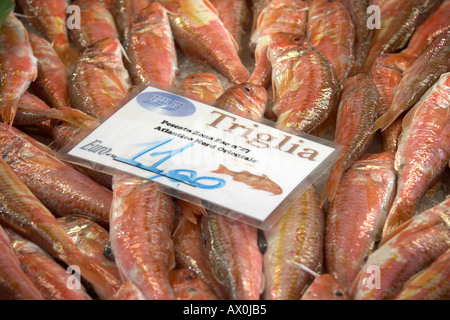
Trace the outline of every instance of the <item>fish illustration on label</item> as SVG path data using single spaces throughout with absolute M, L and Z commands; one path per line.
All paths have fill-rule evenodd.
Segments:
M 221 164 L 220 164 L 218 169 L 214 171 L 211 171 L 212 173 L 225 174 L 233 177 L 233 180 L 244 183 L 250 186 L 255 189 L 259 190 L 263 190 L 272 193 L 276 195 L 282 194 L 283 191 L 281 187 L 265 175 L 255 175 L 245 170 L 240 172 L 236 172 L 228 169 L 228 168 Z

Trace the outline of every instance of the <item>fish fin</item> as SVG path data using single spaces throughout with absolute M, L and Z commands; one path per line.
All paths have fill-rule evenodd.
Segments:
M 322 208 L 327 199 L 331 202 L 334 198 L 337 192 L 338 188 L 341 178 L 342 174 L 342 170 L 333 170 L 330 174 L 327 182 L 324 188 L 320 205 L 321 209 Z
M 395 230 L 413 216 L 415 212 L 414 207 L 408 206 L 406 209 L 402 200 L 396 200 L 391 207 L 382 232 L 382 241 L 383 243 L 387 241 L 387 239 L 392 238 L 391 233 L 394 232 L 399 233 Z
M 411 220 L 408 221 L 403 223 L 390 231 L 389 234 L 384 235 L 378 245 L 378 248 L 382 246 L 402 231 L 406 229 L 410 224 L 413 221 Z
M 224 165 L 220 164 L 218 169 L 210 172 L 213 172 L 211 173 L 227 174 L 229 172 L 228 167 L 227 169 Z
M 197 224 L 197 219 L 196 215 L 206 215 L 207 213 L 205 208 L 200 204 L 199 205 L 186 201 L 179 199 L 178 200 L 178 204 L 179 204 L 182 211 L 184 217 L 189 221 L 194 224 Z
M 49 116 L 50 119 L 55 119 L 64 121 L 69 123 L 79 128 L 84 128 L 88 125 L 86 125 L 86 120 L 95 120 L 95 119 L 91 117 L 86 115 L 78 110 L 68 107 L 61 107 L 63 108 L 55 109 L 49 109 L 47 112 Z
M 208 0 L 203 0 L 204 4 L 212 11 L 218 16 L 219 16 L 219 12 L 218 12 L 216 7 Z
M 12 127 L 18 107 L 19 103 L 19 98 L 17 98 L 10 101 L 0 102 L 0 113 L 1 117 L 5 123 L 9 124 L 11 128 Z
M 373 124 L 370 130 L 370 133 L 373 133 L 380 129 L 383 131 L 390 125 L 400 116 L 403 111 L 402 110 L 398 110 L 392 111 L 390 110 L 376 120 Z
M 265 278 L 264 274 L 261 275 L 260 288 L 260 293 L 261 295 L 264 291 L 265 287 Z
M 61 47 L 55 47 L 55 50 L 61 61 L 67 68 L 71 68 L 76 62 L 79 58 L 78 54 L 74 49 L 69 46 L 63 46 Z
M 176 251 L 172 250 L 171 251 L 168 258 L 169 258 L 168 264 L 169 270 L 173 270 L 175 268 L 176 264 L 175 252 Z
M 420 104 L 417 103 L 414 107 L 407 112 L 404 117 L 402 123 L 402 130 L 404 130 L 409 127 L 412 123 L 414 119 L 420 105 Z

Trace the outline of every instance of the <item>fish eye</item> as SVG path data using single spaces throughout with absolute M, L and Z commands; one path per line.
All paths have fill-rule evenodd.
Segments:
M 293 41 L 297 42 L 301 40 L 301 38 L 300 37 L 296 37 L 292 39 L 294 40 Z
M 335 295 L 339 297 L 343 296 L 343 293 L 339 291 L 337 291 L 336 290 Z
M 185 280 L 192 280 L 193 278 L 193 277 L 189 275 L 187 276 L 186 276 Z
M 248 87 L 244 87 L 244 90 L 248 92 L 250 92 L 250 88 Z
M 135 22 L 141 22 L 144 18 L 144 16 L 138 16 L 135 20 Z
M 193 75 L 188 78 L 192 79 L 195 79 L 195 76 Z
M 63 125 L 63 121 L 59 121 L 56 123 L 56 127 L 57 126 L 59 127 Z

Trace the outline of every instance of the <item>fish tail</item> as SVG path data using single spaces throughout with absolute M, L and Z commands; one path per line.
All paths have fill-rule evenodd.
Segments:
M 401 110 L 393 111 L 389 110 L 389 111 L 377 119 L 373 124 L 370 130 L 370 133 L 373 133 L 380 129 L 383 131 L 388 127 L 399 117 L 402 112 Z
M 179 199 L 177 200 L 178 204 L 179 204 L 182 211 L 184 217 L 190 222 L 194 224 L 197 224 L 197 219 L 196 215 L 207 215 L 207 212 L 205 208 L 200 204 L 199 205 Z
M 327 199 L 331 202 L 334 198 L 337 192 L 338 187 L 341 179 L 342 171 L 343 170 L 333 170 L 330 174 L 330 175 L 326 184 L 323 191 L 320 206 L 322 208 Z
M 11 126 L 13 124 L 18 107 L 19 103 L 19 98 L 17 98 L 10 101 L 2 102 L 0 102 L 0 115 L 3 121 Z
M 122 282 L 117 276 L 113 274 L 103 266 L 89 257 L 88 256 L 80 255 L 77 259 L 73 259 L 73 265 L 76 265 L 80 267 L 81 276 L 89 282 L 95 287 L 95 291 L 104 299 L 108 299 L 112 297 L 118 290 Z
M 47 112 L 50 119 L 62 120 L 71 124 L 79 128 L 83 128 L 86 127 L 87 120 L 92 121 L 95 119 L 90 117 L 86 115 L 75 109 L 68 107 L 62 107 L 58 109 L 49 109 Z
M 266 87 L 269 85 L 271 73 L 271 65 L 270 61 L 267 56 L 267 48 L 263 49 L 256 63 L 255 68 L 253 72 L 248 81 L 248 82 Z
M 397 228 L 413 216 L 415 211 L 410 208 L 404 205 L 403 201 L 401 200 L 395 200 L 389 211 L 382 233 L 382 243 L 386 242 L 386 239 L 391 238 L 393 233 Z
M 59 47 L 55 47 L 55 51 L 56 51 L 63 64 L 68 68 L 71 68 L 76 62 L 79 58 L 78 54 L 74 49 L 67 45 L 66 45 Z

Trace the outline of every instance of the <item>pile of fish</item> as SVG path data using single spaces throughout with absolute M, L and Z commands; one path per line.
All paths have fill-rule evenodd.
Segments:
M 330 299 L 450 299 L 450 198 L 449 194 L 450 133 L 450 0 L 74 0 L 18 0 L 0 30 L 0 287 L 0 299 L 112 299 L 117 300 L 176 299 L 185 300 Z M 257 121 L 273 120 L 279 129 L 304 132 L 328 139 L 342 146 L 342 155 L 323 179 L 308 189 L 268 231 L 205 210 L 199 200 L 183 201 L 164 194 L 157 183 L 125 174 L 109 175 L 58 160 L 56 154 L 70 139 L 120 103 L 134 87 L 147 84 L 178 91 L 186 96 Z M 79 10 L 81 20 L 77 22 L 70 8 Z

